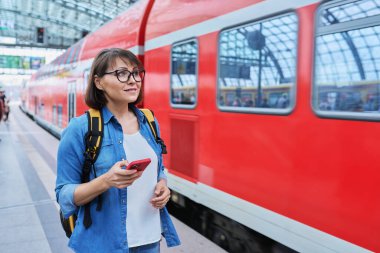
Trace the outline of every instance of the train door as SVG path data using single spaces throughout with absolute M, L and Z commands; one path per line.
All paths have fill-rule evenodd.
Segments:
M 39 105 L 39 110 L 38 108 L 39 112 L 39 115 L 43 120 L 45 116 L 44 102 L 41 98 Z
M 37 96 L 34 96 L 34 115 L 37 115 L 38 109 L 37 111 L 38 105 L 38 100 Z
M 195 38 L 173 44 L 171 54 L 170 104 L 174 113 L 170 115 L 171 141 L 171 155 L 170 166 L 178 172 L 193 179 L 198 180 L 198 160 L 199 140 L 199 116 L 194 112 L 198 102 L 198 42 Z
M 67 112 L 68 110 L 68 122 L 74 117 L 76 116 L 76 81 L 72 81 L 68 83 L 68 97 L 67 95 L 68 100 L 67 103 L 68 107 Z

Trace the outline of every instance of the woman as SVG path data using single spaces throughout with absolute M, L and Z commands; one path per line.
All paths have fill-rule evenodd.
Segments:
M 86 104 L 91 108 L 101 110 L 104 122 L 104 135 L 100 153 L 95 165 L 96 178 L 93 170 L 90 176 L 91 180 L 87 183 L 81 183 L 81 175 L 84 158 L 84 136 L 88 130 L 86 114 L 72 119 L 62 135 L 58 151 L 58 163 L 56 189 L 56 197 L 63 213 L 66 218 L 78 211 L 78 216 L 73 234 L 70 238 L 69 245 L 76 252 L 159 252 L 159 245 L 162 232 L 169 247 L 180 244 L 177 234 L 165 206 L 170 197 L 170 192 L 166 184 L 166 177 L 163 169 L 161 147 L 156 141 L 142 112 L 134 106 L 142 100 L 141 88 L 145 72 L 136 56 L 129 51 L 114 48 L 101 51 L 96 57 L 92 65 L 85 97 Z M 125 169 L 129 162 L 149 157 L 152 161 L 143 172 Z M 87 228 L 83 225 L 84 207 L 89 202 L 92 224 Z M 100 211 L 95 210 L 98 195 L 102 195 L 102 207 Z

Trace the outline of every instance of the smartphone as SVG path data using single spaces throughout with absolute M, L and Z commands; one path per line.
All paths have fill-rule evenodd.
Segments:
M 141 171 L 145 170 L 146 167 L 150 164 L 151 160 L 150 158 L 146 158 L 146 159 L 137 160 L 133 161 L 130 163 L 128 165 L 126 169 L 128 170 L 131 169 L 136 169 L 137 171 Z

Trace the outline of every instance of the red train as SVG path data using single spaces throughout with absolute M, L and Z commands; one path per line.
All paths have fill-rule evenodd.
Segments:
M 172 201 L 173 209 L 184 212 L 200 231 L 231 252 L 288 252 L 276 242 L 300 252 L 380 252 L 380 171 L 379 141 L 380 137 L 380 54 L 380 2 L 376 0 L 352 0 L 330 1 L 304 0 L 287 1 L 273 0 L 237 0 L 233 1 L 211 0 L 196 1 L 172 0 L 163 1 L 141 0 L 124 13 L 72 46 L 52 63 L 41 68 L 30 82 L 25 107 L 44 125 L 59 132 L 71 118 L 86 111 L 83 96 L 92 59 L 102 48 L 117 47 L 128 49 L 137 54 L 144 63 L 147 72 L 144 90 L 144 107 L 153 109 L 160 123 L 163 138 L 167 144 L 169 153 L 164 159 L 170 174 L 170 186 L 174 193 Z

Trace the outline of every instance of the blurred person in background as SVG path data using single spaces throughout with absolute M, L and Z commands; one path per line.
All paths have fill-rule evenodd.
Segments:
M 5 97 L 4 91 L 2 87 L 0 87 L 0 125 L 3 118 L 4 110 L 4 102 L 3 97 Z M 1 137 L 0 140 L 1 142 Z
M 4 105 L 4 119 L 3 117 L 4 122 L 8 122 L 10 110 L 10 108 L 9 104 L 10 100 L 6 98 L 5 98 L 3 103 Z
M 5 99 L 6 101 L 5 91 L 3 87 L 0 87 L 0 122 L 2 121 L 5 111 Z

